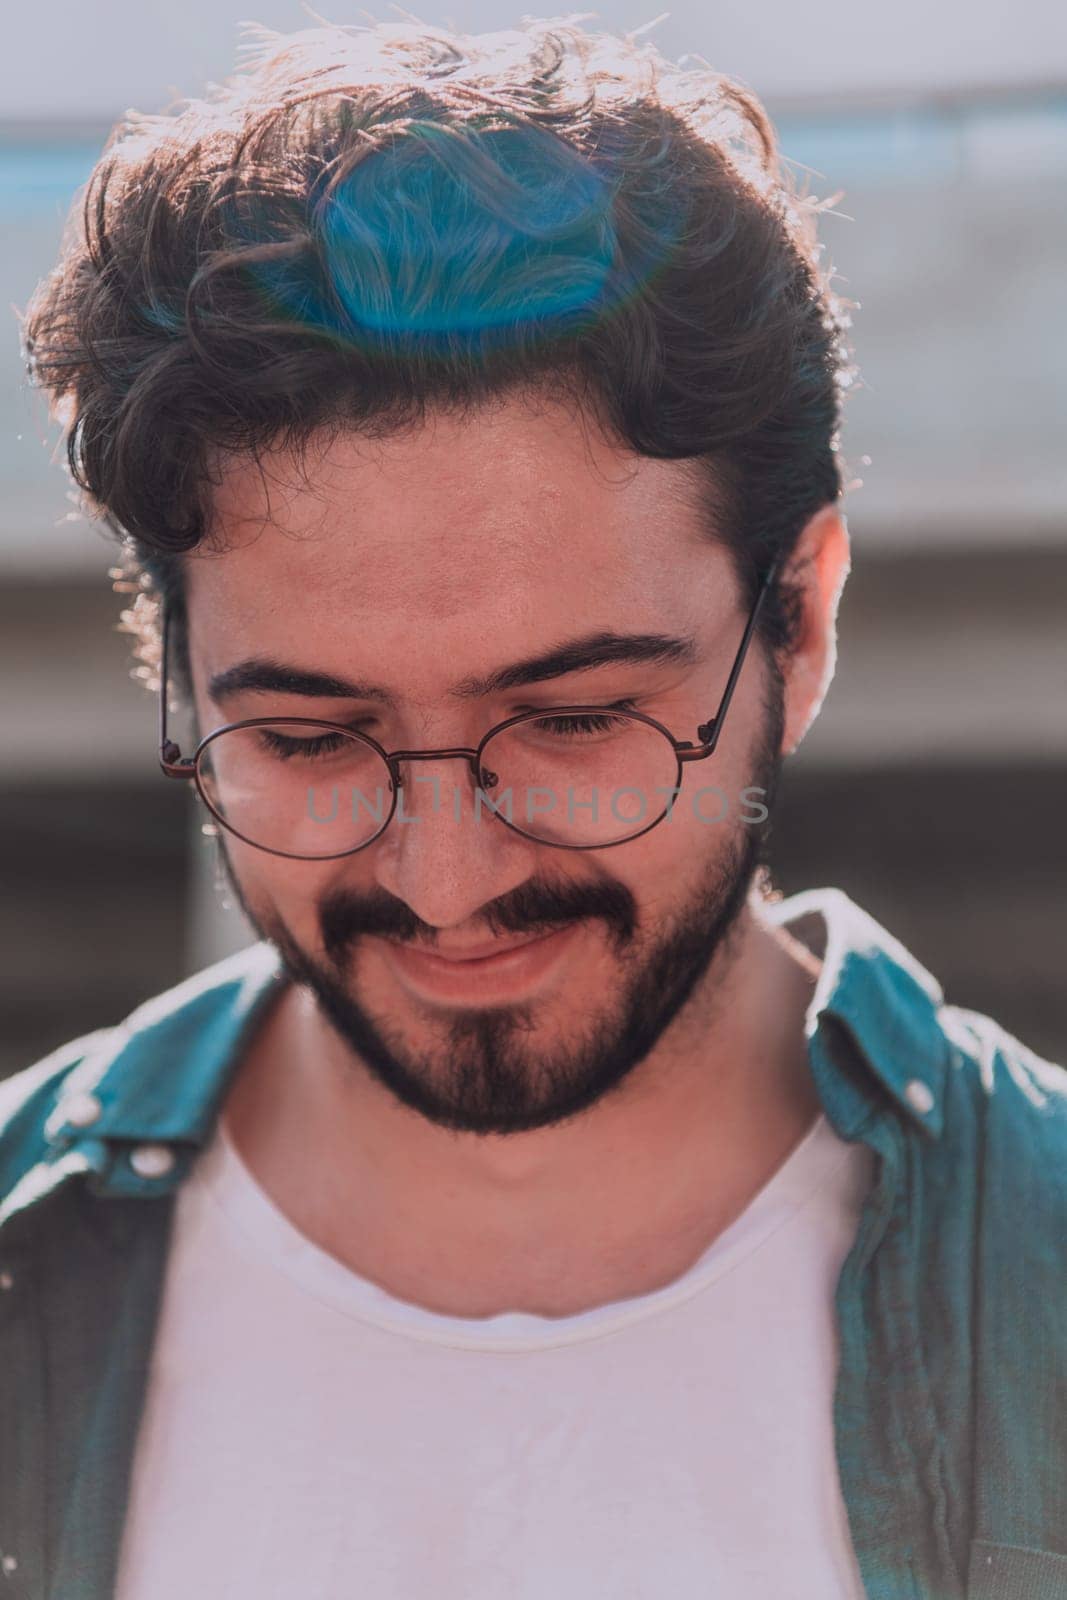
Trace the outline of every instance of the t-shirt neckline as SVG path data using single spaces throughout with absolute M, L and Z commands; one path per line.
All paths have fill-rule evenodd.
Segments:
M 187 1187 L 206 1195 L 242 1248 L 288 1278 L 299 1290 L 344 1316 L 367 1322 L 393 1334 L 453 1347 L 506 1353 L 550 1349 L 608 1335 L 669 1311 L 684 1301 L 711 1288 L 758 1249 L 816 1195 L 846 1158 L 848 1151 L 821 1111 L 802 1137 L 737 1218 L 718 1235 L 690 1268 L 662 1288 L 558 1318 L 514 1310 L 485 1318 L 462 1318 L 433 1311 L 396 1297 L 342 1263 L 302 1234 L 261 1187 L 235 1147 L 220 1117 L 212 1139 L 189 1178 Z

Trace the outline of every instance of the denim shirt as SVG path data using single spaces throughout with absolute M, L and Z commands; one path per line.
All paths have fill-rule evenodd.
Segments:
M 1041 1060 L 986 1018 L 944 1004 L 937 984 L 892 937 L 838 891 L 821 889 L 778 904 L 769 913 L 824 958 L 806 1023 L 810 1067 L 826 1116 L 841 1137 L 871 1147 L 876 1175 L 835 1292 L 839 1347 L 833 1422 L 840 1480 L 866 1594 L 877 1600 L 1067 1600 L 1067 1073 Z M 79 1040 L 0 1086 L 0 1596 L 30 1600 L 111 1600 L 131 1469 L 164 1277 L 177 1190 L 212 1128 L 249 1029 L 283 977 L 273 948 L 260 943 L 141 1006 L 125 1023 Z

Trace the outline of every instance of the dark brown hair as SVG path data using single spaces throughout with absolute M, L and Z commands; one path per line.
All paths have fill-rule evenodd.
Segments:
M 768 118 L 752 95 L 702 66 L 682 71 L 649 45 L 585 30 L 571 19 L 530 22 L 520 31 L 467 37 L 411 24 L 313 28 L 288 37 L 263 36 L 246 69 L 211 97 L 159 118 L 132 115 L 118 127 L 91 178 L 61 260 L 29 306 L 25 326 L 29 368 L 68 422 L 69 465 L 89 502 L 120 536 L 142 597 L 132 616 L 145 644 L 160 592 L 181 616 L 181 555 L 211 537 L 211 484 L 225 455 L 304 445 L 320 429 L 352 428 L 378 436 L 417 425 L 429 406 L 466 411 L 510 390 L 572 398 L 621 444 L 647 456 L 692 460 L 712 536 L 730 548 L 749 596 L 770 562 L 788 552 L 808 518 L 840 493 L 836 438 L 846 366 L 843 313 L 818 262 L 812 201 L 797 195 L 780 167 Z M 788 644 L 789 609 L 779 593 L 765 609 L 764 634 L 774 646 Z

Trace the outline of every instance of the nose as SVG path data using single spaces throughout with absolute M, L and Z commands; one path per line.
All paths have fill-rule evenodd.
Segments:
M 376 881 L 391 894 L 403 900 L 425 924 L 441 929 L 458 927 L 469 921 L 483 905 L 515 888 L 533 874 L 538 846 L 505 826 L 486 805 L 478 806 L 469 762 L 461 759 L 401 763 L 403 782 L 392 821 L 372 848 Z

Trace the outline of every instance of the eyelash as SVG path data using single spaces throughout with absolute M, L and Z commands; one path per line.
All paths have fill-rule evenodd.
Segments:
M 578 700 L 567 703 L 589 704 L 597 709 L 607 712 L 633 710 L 637 708 L 637 701 L 631 698 L 600 702 L 594 699 L 588 702 Z M 517 706 L 512 714 L 516 715 L 535 712 L 543 714 L 547 718 L 553 715 L 554 709 L 551 705 L 545 706 L 537 706 L 530 704 Z
M 261 742 L 271 754 L 282 760 L 287 760 L 297 756 L 312 758 L 318 755 L 332 753 L 341 746 L 343 736 L 333 733 L 327 733 L 307 739 L 292 738 L 278 733 L 270 728 L 259 729 Z

